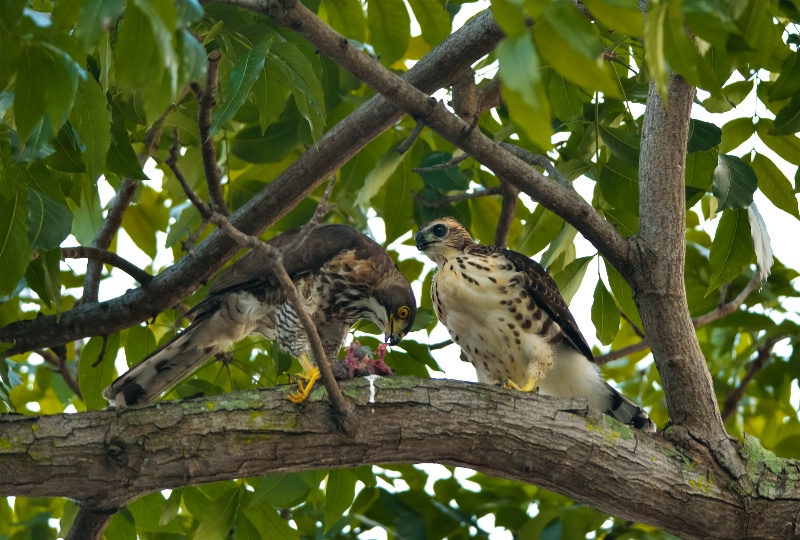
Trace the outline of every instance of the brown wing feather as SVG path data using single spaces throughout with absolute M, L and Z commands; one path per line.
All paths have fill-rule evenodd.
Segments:
M 580 331 L 576 322 L 560 292 L 556 283 L 543 267 L 538 263 L 525 255 L 511 250 L 498 248 L 493 246 L 474 244 L 469 250 L 473 252 L 496 253 L 502 253 L 513 266 L 515 271 L 522 273 L 525 277 L 523 284 L 538 306 L 546 312 L 563 330 L 571 345 L 590 360 L 595 361 L 591 349 Z
M 293 278 L 318 269 L 339 253 L 347 249 L 356 249 L 363 243 L 364 235 L 347 226 L 338 224 L 324 224 L 313 230 L 303 244 L 284 253 L 283 264 L 289 276 Z M 217 294 L 230 291 L 262 286 L 267 283 L 277 287 L 278 282 L 267 261 L 267 257 L 260 251 L 250 251 L 224 271 L 210 287 L 210 294 Z M 282 248 L 295 241 L 300 228 L 295 228 L 282 233 L 266 242 L 277 248 Z

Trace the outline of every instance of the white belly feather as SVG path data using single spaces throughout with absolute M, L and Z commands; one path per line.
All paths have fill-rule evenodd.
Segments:
M 519 285 L 511 279 L 516 275 L 513 271 L 499 268 L 501 260 L 483 257 L 477 258 L 461 257 L 461 264 L 456 260 L 446 261 L 439 269 L 433 281 L 431 292 L 434 308 L 440 321 L 446 326 L 454 342 L 459 345 L 475 368 L 480 382 L 490 384 L 500 384 L 507 380 L 523 386 L 532 376 L 537 379 L 540 392 L 547 395 L 588 397 L 591 406 L 603 410 L 607 410 L 609 396 L 595 364 L 564 342 L 553 344 L 547 338 L 553 335 L 553 324 L 545 335 L 542 330 L 548 317 L 543 311 L 531 312 L 524 301 L 511 304 L 511 299 L 519 296 Z M 490 271 L 476 271 L 470 260 L 475 261 Z M 522 313 L 524 318 L 521 322 L 517 313 Z M 509 304 L 500 304 L 503 299 Z

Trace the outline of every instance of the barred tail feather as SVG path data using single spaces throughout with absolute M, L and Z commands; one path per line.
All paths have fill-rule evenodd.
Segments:
M 212 356 L 221 350 L 218 346 L 208 345 L 208 338 L 203 336 L 202 323 L 191 327 L 176 336 L 160 349 L 154 352 L 118 378 L 103 390 L 103 395 L 112 406 L 125 406 L 150 403 L 160 395 L 199 368 Z
M 657 428 L 655 424 L 649 417 L 646 411 L 624 396 L 612 386 L 605 382 L 610 394 L 611 402 L 606 414 L 625 424 L 630 425 L 637 429 L 652 433 L 656 432 Z

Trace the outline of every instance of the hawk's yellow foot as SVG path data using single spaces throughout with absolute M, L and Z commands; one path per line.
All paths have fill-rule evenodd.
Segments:
M 524 385 L 522 386 L 517 385 L 513 380 L 507 379 L 503 382 L 502 386 L 505 388 L 509 388 L 524 392 L 529 392 L 538 393 L 539 390 L 537 386 L 538 379 L 535 377 L 530 377 Z
M 303 374 L 297 374 L 295 378 L 298 390 L 287 395 L 287 399 L 297 404 L 301 403 L 306 400 L 312 389 L 314 384 L 320 377 L 320 373 L 318 368 L 314 366 L 307 355 L 303 354 L 298 359 L 303 369 Z M 303 381 L 306 381 L 304 385 Z
M 298 390 L 287 395 L 287 399 L 297 404 L 301 403 L 306 400 L 312 389 L 314 384 L 320 377 L 320 373 L 318 368 L 314 367 L 305 373 L 296 375 L 296 382 Z M 303 381 L 306 381 L 304 385 Z

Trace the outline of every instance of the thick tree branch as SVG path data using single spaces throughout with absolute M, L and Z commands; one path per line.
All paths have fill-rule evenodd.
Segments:
M 87 304 L 63 313 L 60 319 L 50 316 L 16 322 L 0 329 L 0 342 L 15 343 L 5 354 L 12 355 L 34 349 L 54 346 L 92 335 L 108 335 L 142 321 L 176 304 L 209 278 L 240 248 L 221 231 L 214 231 L 188 255 L 154 278 L 147 289 L 137 289 L 111 301 Z M 375 96 L 325 134 L 320 140 L 247 204 L 231 216 L 231 223 L 246 234 L 257 235 L 277 221 L 365 145 L 401 118 L 402 113 L 381 96 Z M 447 84 L 454 73 L 490 52 L 503 35 L 489 12 L 475 18 L 449 37 L 405 74 L 404 79 L 428 93 Z
M 518 188 L 577 228 L 625 278 L 631 273 L 628 242 L 610 223 L 606 221 L 583 199 L 571 189 L 549 180 L 516 156 L 450 112 L 442 104 L 430 99 L 428 95 L 404 81 L 379 63 L 354 47 L 342 36 L 323 22 L 313 13 L 295 0 L 277 0 L 269 4 L 268 14 L 281 24 L 297 32 L 337 63 L 393 102 L 414 118 L 424 118 L 427 124 L 444 138 L 461 148 L 490 169 L 502 180 Z
M 153 279 L 152 275 L 136 266 L 115 253 L 102 249 L 91 247 L 80 246 L 76 247 L 71 247 L 61 248 L 61 259 L 74 258 L 85 258 L 94 261 L 98 261 L 118 268 L 132 277 L 142 285 L 145 286 Z
M 0 416 L 0 428 L 5 444 L 0 445 L 4 474 L 0 476 L 0 496 L 58 496 L 87 500 L 99 509 L 112 509 L 148 492 L 234 478 L 326 468 L 353 467 L 364 464 L 433 462 L 468 467 L 495 476 L 534 483 L 623 518 L 648 523 L 685 538 L 789 538 L 796 534 L 800 489 L 789 477 L 800 473 L 798 463 L 776 458 L 767 465 L 753 451 L 748 454 L 751 488 L 747 494 L 730 485 L 713 459 L 703 451 L 688 454 L 662 437 L 635 432 L 592 411 L 587 412 L 585 400 L 537 396 L 479 384 L 400 377 L 346 381 L 341 387 L 357 404 L 359 415 L 371 420 L 359 423 L 355 436 L 344 435 L 332 421 L 328 400 L 315 394 L 300 408 L 285 399 L 292 386 L 236 392 L 212 397 L 117 410 L 36 417 Z M 626 489 L 618 489 L 622 478 Z
M 668 83 L 668 106 L 661 98 L 654 83 L 650 84 L 643 126 L 639 169 L 640 221 L 639 234 L 633 240 L 637 271 L 629 276 L 634 296 L 663 386 L 671 422 L 676 427 L 675 436 L 699 440 L 713 449 L 720 461 L 725 463 L 734 479 L 743 474 L 740 461 L 735 455 L 721 419 L 711 377 L 694 331 L 694 326 L 689 314 L 684 278 L 685 244 L 685 164 L 690 114 L 696 89 L 676 74 L 671 74 Z

